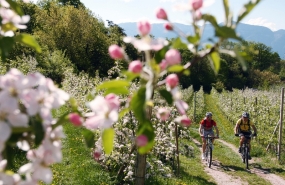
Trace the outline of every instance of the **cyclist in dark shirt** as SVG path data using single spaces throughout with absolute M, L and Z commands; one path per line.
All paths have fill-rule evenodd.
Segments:
M 236 124 L 234 131 L 236 136 L 241 136 L 240 139 L 239 153 L 241 152 L 241 146 L 244 140 L 246 135 L 251 135 L 256 136 L 257 134 L 257 130 L 254 124 L 249 118 L 249 113 L 245 112 L 242 114 L 242 118 L 239 119 Z M 251 148 L 250 141 L 249 139 L 249 141 L 249 152 Z M 251 129 L 251 127 L 254 131 L 254 134 L 252 134 Z M 251 157 L 249 154 L 249 159 L 251 159 Z

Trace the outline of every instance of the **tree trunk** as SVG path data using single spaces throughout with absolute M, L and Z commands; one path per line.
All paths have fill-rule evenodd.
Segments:
M 137 150 L 137 157 L 135 171 L 135 185 L 144 185 L 146 172 L 146 154 L 140 154 Z M 151 119 L 152 109 L 152 107 L 147 107 L 146 111 L 146 115 L 149 120 Z M 152 95 L 153 97 L 153 94 Z
M 146 154 L 141 154 L 137 153 L 136 165 L 135 170 L 135 185 L 144 185 L 145 180 L 146 168 Z

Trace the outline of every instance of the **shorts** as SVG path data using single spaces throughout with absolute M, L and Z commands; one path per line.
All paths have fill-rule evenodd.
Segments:
M 240 136 L 246 136 L 244 137 L 249 136 L 253 133 L 250 131 L 246 131 L 248 132 L 242 131 L 240 131 Z M 246 137 L 250 139 L 252 138 L 248 137 Z
M 203 128 L 203 135 L 204 137 L 208 135 L 214 136 L 214 132 L 211 128 L 211 130 L 204 130 Z

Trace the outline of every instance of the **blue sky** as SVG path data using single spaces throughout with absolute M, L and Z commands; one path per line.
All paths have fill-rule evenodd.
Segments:
M 191 16 L 189 12 L 185 11 L 179 11 L 174 7 L 179 4 L 185 4 L 189 2 L 189 0 L 80 0 L 84 5 L 94 13 L 94 15 L 102 19 L 103 21 L 110 20 L 117 24 L 124 22 L 136 22 L 142 19 L 146 19 L 154 23 L 159 21 L 155 16 L 155 10 L 160 7 L 165 9 L 171 22 L 177 22 L 185 24 L 190 24 Z M 285 10 L 285 0 L 262 0 L 242 22 L 248 24 L 258 25 L 265 26 L 269 28 L 274 31 L 281 29 L 285 29 Z M 203 8 L 201 13 L 209 13 L 215 16 L 220 24 L 224 19 L 224 11 L 223 7 L 222 0 L 204 0 L 205 4 L 210 4 L 212 5 Z M 236 20 L 238 14 L 245 3 L 250 0 L 229 0 L 230 8 L 234 16 L 234 20 Z

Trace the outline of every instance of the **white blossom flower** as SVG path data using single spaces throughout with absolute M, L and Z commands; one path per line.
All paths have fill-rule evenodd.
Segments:
M 148 37 L 140 39 L 139 39 L 132 37 L 124 37 L 123 41 L 127 43 L 132 43 L 134 47 L 138 49 L 140 51 L 145 51 L 152 50 L 157 51 L 161 49 L 165 46 L 168 45 L 168 41 L 162 38 L 154 39 L 152 39 Z
M 86 119 L 84 126 L 89 129 L 103 129 L 111 127 L 112 124 L 118 120 L 119 116 L 117 108 L 114 109 L 111 105 L 110 107 L 109 101 L 105 99 L 105 98 L 101 96 L 97 96 L 94 100 L 89 103 L 89 105 L 91 109 L 94 113 L 95 114 Z

